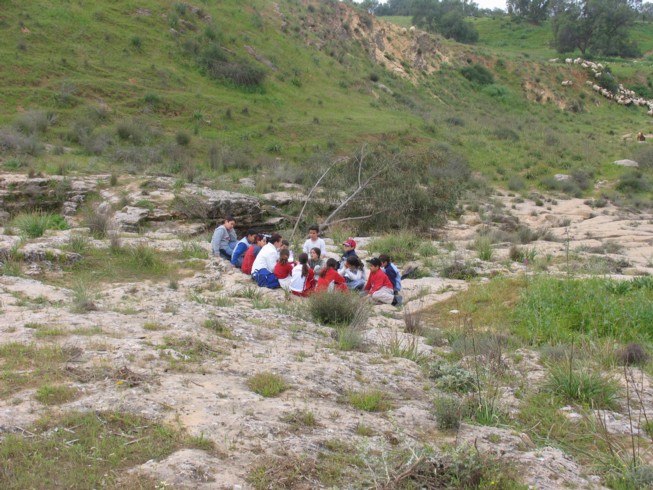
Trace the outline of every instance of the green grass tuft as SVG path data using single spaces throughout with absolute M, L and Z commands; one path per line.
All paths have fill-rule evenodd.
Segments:
M 260 372 L 247 379 L 247 385 L 251 390 L 260 395 L 266 397 L 275 397 L 290 388 L 285 380 L 279 375 L 269 372 Z

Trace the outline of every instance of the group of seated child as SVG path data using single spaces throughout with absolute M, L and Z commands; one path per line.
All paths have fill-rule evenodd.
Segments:
M 400 305 L 402 301 L 400 294 L 401 286 L 401 279 L 398 269 L 386 254 L 368 260 L 370 274 L 366 281 L 364 267 L 356 252 L 356 243 L 351 237 L 343 243 L 344 253 L 340 261 L 326 257 L 326 245 L 323 239 L 319 238 L 319 227 L 315 225 L 309 228 L 309 237 L 303 245 L 302 253 L 294 261 L 292 252 L 289 248 L 289 242 L 276 233 L 267 236 L 248 230 L 245 236 L 232 247 L 231 263 L 253 279 L 261 287 L 282 288 L 296 296 L 306 297 L 314 293 L 337 290 L 342 291 L 359 291 L 362 296 L 368 296 L 377 303 Z M 219 254 L 226 258 L 221 248 Z

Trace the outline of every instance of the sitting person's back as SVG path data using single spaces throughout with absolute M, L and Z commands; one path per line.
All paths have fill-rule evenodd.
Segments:
M 316 291 L 326 291 L 331 289 L 335 289 L 343 291 L 347 291 L 348 289 L 345 283 L 345 279 L 340 275 L 336 269 L 338 263 L 334 258 L 329 258 L 320 272 L 317 282 Z M 331 287 L 332 283 L 334 287 Z
M 287 249 L 282 249 L 279 254 L 280 256 L 278 261 L 276 264 L 273 272 L 279 281 L 280 286 L 284 289 L 288 289 L 290 284 L 292 271 L 294 264 L 289 261 L 290 251 Z
M 308 265 L 308 254 L 302 253 L 298 257 L 299 263 L 293 267 L 289 289 L 294 295 L 307 297 L 312 291 L 314 287 L 314 272 Z

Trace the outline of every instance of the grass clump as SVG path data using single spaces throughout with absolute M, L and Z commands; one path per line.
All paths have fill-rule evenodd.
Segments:
M 49 383 L 61 382 L 65 377 L 61 364 L 66 361 L 68 357 L 67 353 L 59 346 L 48 346 L 40 347 L 15 342 L 0 345 L 0 396 L 5 397 L 24 389 Z
M 28 438 L 14 434 L 7 434 L 0 445 L 0 487 L 8 489 L 35 488 L 81 488 L 120 487 L 120 479 L 127 469 L 141 464 L 152 459 L 161 459 L 183 447 L 197 447 L 197 441 L 174 428 L 134 415 L 115 412 L 101 413 L 92 411 L 85 413 L 70 413 L 58 418 L 43 418 L 31 431 L 36 436 Z M 52 430 L 57 427 L 64 430 Z
M 282 376 L 276 374 L 271 372 L 259 372 L 248 379 L 246 384 L 250 390 L 264 397 L 275 397 L 287 390 L 289 386 Z
M 473 373 L 458 365 L 445 362 L 433 362 L 428 367 L 428 377 L 434 380 L 437 388 L 448 392 L 465 393 L 469 392 L 475 388 L 475 381 Z
M 233 339 L 233 334 L 230 328 L 220 320 L 216 318 L 209 318 L 203 322 L 203 326 L 208 329 L 211 330 L 220 336 L 229 339 Z
M 38 388 L 35 395 L 35 399 L 40 402 L 47 405 L 59 405 L 74 400 L 79 394 L 78 390 L 72 387 L 63 385 L 55 385 L 47 384 Z
M 386 344 L 381 346 L 380 350 L 383 354 L 394 357 L 398 357 L 407 359 L 419 364 L 425 361 L 427 356 L 420 351 L 419 342 L 419 337 L 415 335 L 401 335 L 395 332 L 388 340 Z
M 312 428 L 318 426 L 315 415 L 312 411 L 308 410 L 295 410 L 295 411 L 288 413 L 281 418 L 282 421 L 289 424 L 294 432 L 298 431 L 304 428 Z
M 483 261 L 492 261 L 494 254 L 494 250 L 492 246 L 492 242 L 490 238 L 486 236 L 478 236 L 472 244 L 472 249 L 474 249 L 478 254 L 479 259 Z
M 346 394 L 344 400 L 349 404 L 357 409 L 369 412 L 384 412 L 392 409 L 392 402 L 384 392 L 379 390 L 367 390 L 363 391 L 351 391 Z
M 68 229 L 68 224 L 62 216 L 57 214 L 51 214 L 39 212 L 31 212 L 29 213 L 20 213 L 10 221 L 10 226 L 19 229 L 21 234 L 29 238 L 37 238 L 43 236 L 46 230 L 50 229 L 59 230 L 63 230 Z
M 350 324 L 363 307 L 361 298 L 356 295 L 348 292 L 332 291 L 334 292 L 324 292 L 319 294 L 315 294 L 310 297 L 308 303 L 308 310 L 314 320 L 319 323 L 331 325 Z
M 616 409 L 620 389 L 618 383 L 613 379 L 592 371 L 584 370 L 575 370 L 565 366 L 554 366 L 550 371 L 545 386 L 545 390 L 559 397 L 566 403 L 577 403 L 597 409 Z
M 386 235 L 372 240 L 366 249 L 373 254 L 386 254 L 390 257 L 394 263 L 401 263 L 412 260 L 416 258 L 416 252 L 423 256 L 431 256 L 437 254 L 437 249 L 430 241 L 426 241 L 422 238 L 415 234 L 407 231 L 403 231 L 398 233 Z

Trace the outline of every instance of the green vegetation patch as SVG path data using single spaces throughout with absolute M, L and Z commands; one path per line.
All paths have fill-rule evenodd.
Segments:
M 269 372 L 258 372 L 247 380 L 247 385 L 251 390 L 260 395 L 266 397 L 275 397 L 285 391 L 290 387 L 283 377 L 277 374 Z
M 510 331 L 530 343 L 563 342 L 585 338 L 593 339 L 610 338 L 623 342 L 653 340 L 653 332 L 650 328 L 653 318 L 653 279 L 646 277 L 638 278 L 631 281 L 621 281 L 604 278 L 579 279 L 571 278 L 560 278 L 541 275 L 528 278 L 524 277 L 512 278 L 498 277 L 485 284 L 475 284 L 466 291 L 447 301 L 434 306 L 426 315 L 447 328 L 459 328 L 461 315 L 468 318 L 474 325 Z M 448 313 L 453 309 L 460 310 L 459 316 Z
M 66 378 L 62 365 L 69 356 L 64 349 L 58 346 L 46 346 L 40 347 L 18 343 L 0 344 L 0 397 L 6 397 L 27 388 L 60 381 Z
M 46 230 L 50 229 L 57 230 L 63 230 L 68 229 L 68 224 L 62 216 L 57 214 L 50 214 L 39 212 L 34 212 L 30 213 L 23 213 L 19 214 L 10 221 L 10 226 L 18 229 L 20 233 L 28 238 L 37 238 L 43 236 Z
M 71 413 L 59 418 L 44 418 L 32 430 L 36 437 L 27 438 L 10 433 L 5 436 L 0 444 L 0 486 L 5 489 L 44 488 L 118 488 L 120 480 L 126 469 L 137 466 L 151 459 L 161 459 L 183 447 L 198 447 L 197 441 L 176 429 L 133 415 L 114 412 L 108 413 Z

